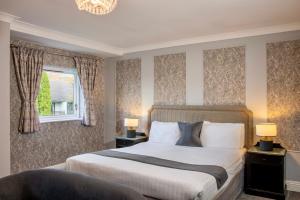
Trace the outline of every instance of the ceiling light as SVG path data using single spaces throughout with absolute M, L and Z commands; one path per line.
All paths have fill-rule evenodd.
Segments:
M 83 10 L 89 12 L 93 14 L 100 15 L 104 15 L 109 13 L 113 11 L 117 4 L 117 0 L 75 0 L 79 10 Z

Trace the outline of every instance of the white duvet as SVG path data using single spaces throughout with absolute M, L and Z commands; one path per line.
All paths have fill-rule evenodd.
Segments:
M 103 179 L 117 182 L 126 185 L 147 196 L 154 197 L 160 199 L 172 200 L 197 199 L 206 200 L 214 199 L 218 192 L 215 178 L 211 175 L 199 172 L 182 170 L 163 167 L 148 164 L 122 159 L 101 156 L 89 153 L 68 158 L 66 162 L 67 170 L 78 172 L 86 174 Z M 237 173 L 240 171 L 243 165 L 244 149 L 205 148 L 197 147 L 188 147 L 146 142 L 134 146 L 120 149 L 113 149 L 117 151 L 145 155 L 181 162 L 200 165 L 216 165 L 221 166 L 226 169 L 229 177 L 227 182 Z M 227 184 L 225 183 L 223 187 Z

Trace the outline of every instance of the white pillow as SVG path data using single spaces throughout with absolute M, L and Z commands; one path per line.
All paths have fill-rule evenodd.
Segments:
M 244 124 L 240 123 L 217 123 L 207 122 L 203 124 L 201 135 L 200 137 L 202 146 L 205 147 L 213 147 L 230 148 L 234 148 L 239 149 L 244 147 L 244 143 L 245 133 Z
M 149 142 L 163 143 L 166 144 L 175 145 L 178 140 L 180 136 L 180 132 L 179 127 L 177 122 L 163 122 L 153 121 L 151 125 L 151 128 L 149 138 Z

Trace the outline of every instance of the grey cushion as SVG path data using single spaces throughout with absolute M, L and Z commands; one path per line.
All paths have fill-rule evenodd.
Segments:
M 176 145 L 187 146 L 197 146 L 201 147 L 202 145 L 201 146 L 200 136 L 203 123 L 204 122 L 188 123 L 182 122 L 178 122 L 179 127 L 181 135 L 179 139 L 176 144 Z
M 28 171 L 6 177 L 0 179 L 0 199 L 3 200 L 146 200 L 143 196 L 135 191 L 125 186 L 109 182 L 84 175 L 60 170 L 46 169 L 38 170 Z

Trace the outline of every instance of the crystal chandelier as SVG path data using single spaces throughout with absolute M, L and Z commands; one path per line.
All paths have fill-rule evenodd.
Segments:
M 75 0 L 79 10 L 83 10 L 89 12 L 93 14 L 100 15 L 104 15 L 109 13 L 113 11 L 117 4 L 117 0 Z

